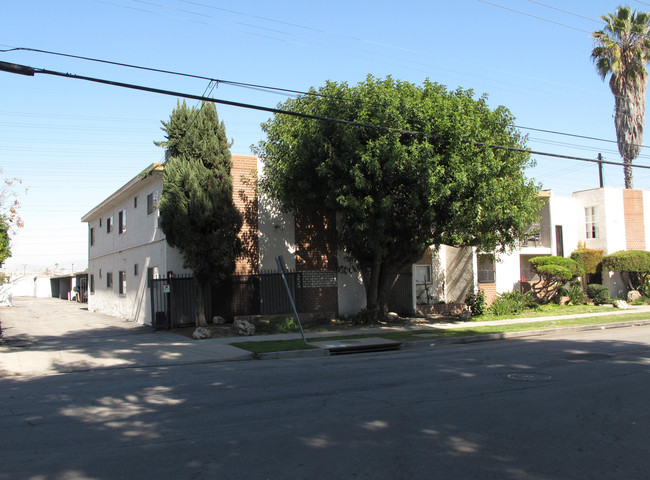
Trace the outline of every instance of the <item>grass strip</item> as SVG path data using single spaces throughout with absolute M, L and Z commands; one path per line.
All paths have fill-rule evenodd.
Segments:
M 650 313 L 630 313 L 608 316 L 601 316 L 553 320 L 518 324 L 511 324 L 488 326 L 464 327 L 445 329 L 426 329 L 388 332 L 375 334 L 364 334 L 308 338 L 308 341 L 328 341 L 363 338 L 383 338 L 398 341 L 409 341 L 481 335 L 486 334 L 519 332 L 567 327 L 618 323 L 639 320 L 650 320 Z M 234 346 L 255 353 L 266 353 L 286 351 L 312 349 L 317 348 L 311 345 L 306 345 L 300 338 L 291 340 L 278 340 L 238 342 L 230 343 Z

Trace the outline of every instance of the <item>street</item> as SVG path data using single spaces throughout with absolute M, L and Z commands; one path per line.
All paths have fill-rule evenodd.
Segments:
M 650 465 L 648 397 L 649 390 L 650 327 L 636 327 L 554 335 L 545 337 L 372 354 L 265 361 L 231 362 L 97 370 L 36 377 L 6 377 L 0 379 L 0 400 L 2 407 L 0 479 L 271 479 L 326 478 L 421 479 L 647 479 Z

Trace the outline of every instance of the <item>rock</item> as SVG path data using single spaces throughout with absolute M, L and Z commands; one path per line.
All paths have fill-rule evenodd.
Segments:
M 636 301 L 641 299 L 642 295 L 638 291 L 634 290 L 628 292 L 627 297 L 627 303 L 630 304 L 634 303 Z
M 249 336 L 254 335 L 255 331 L 255 325 L 250 322 L 246 320 L 235 319 L 233 324 L 233 328 L 238 335 L 245 336 Z
M 628 309 L 629 307 L 629 305 L 623 300 L 616 300 L 613 305 L 615 308 L 624 309 Z
M 390 313 L 387 313 L 386 317 L 388 321 L 399 321 L 400 319 L 399 315 L 397 313 L 393 312 L 388 312 Z
M 204 339 L 211 338 L 212 335 L 211 335 L 210 331 L 203 327 L 197 327 L 193 333 L 191 338 L 198 339 Z
M 214 316 L 212 320 L 214 325 L 223 325 L 227 323 L 226 319 L 220 316 Z
M 459 320 L 462 321 L 468 321 L 471 317 L 471 311 L 469 310 L 463 310 L 458 316 Z

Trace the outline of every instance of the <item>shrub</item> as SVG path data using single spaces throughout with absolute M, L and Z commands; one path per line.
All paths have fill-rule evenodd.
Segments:
M 273 315 L 269 320 L 261 319 L 254 319 L 251 321 L 255 326 L 256 331 L 262 333 L 285 333 L 297 331 L 299 330 L 298 325 L 294 318 L 281 315 Z
M 532 287 L 534 295 L 543 302 L 549 301 L 554 295 L 555 289 L 560 285 L 576 277 L 585 273 L 577 262 L 569 258 L 554 256 L 542 256 L 530 259 L 530 263 L 532 267 L 541 279 L 540 283 Z
M 592 301 L 593 301 L 595 305 L 601 305 L 610 302 L 610 294 L 608 288 L 602 285 L 598 284 L 590 284 L 587 288 L 587 294 Z
M 573 305 L 579 305 L 584 303 L 584 292 L 580 284 L 575 284 L 570 287 L 568 293 L 569 299 L 569 303 Z
M 377 322 L 377 318 L 375 314 L 367 309 L 363 308 L 349 319 L 353 325 L 368 325 L 373 324 Z
M 509 315 L 518 314 L 537 307 L 535 300 L 529 292 L 525 293 L 516 291 L 512 292 L 507 292 L 499 294 L 488 310 L 491 313 L 495 315 Z
M 626 251 L 621 251 L 613 253 L 604 257 L 602 261 L 602 266 L 604 270 L 621 273 L 630 290 L 639 290 L 644 295 L 650 295 L 650 252 L 638 250 L 630 250 Z
M 486 304 L 484 291 L 480 290 L 476 293 L 471 293 L 467 295 L 465 299 L 465 303 L 470 307 L 472 316 L 478 316 L 483 315 L 486 311 Z
M 583 248 L 578 248 L 577 250 L 571 253 L 570 258 L 576 262 L 583 270 L 587 274 L 593 274 L 598 273 L 599 266 L 603 256 L 603 251 L 599 250 Z

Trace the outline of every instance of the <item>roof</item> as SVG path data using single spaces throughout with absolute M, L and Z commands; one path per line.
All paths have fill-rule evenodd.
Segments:
M 89 222 L 92 217 L 94 217 L 97 212 L 108 203 L 117 198 L 150 175 L 155 172 L 162 172 L 164 167 L 163 163 L 153 163 L 137 175 L 115 192 L 99 204 L 92 209 L 81 218 L 81 222 Z

